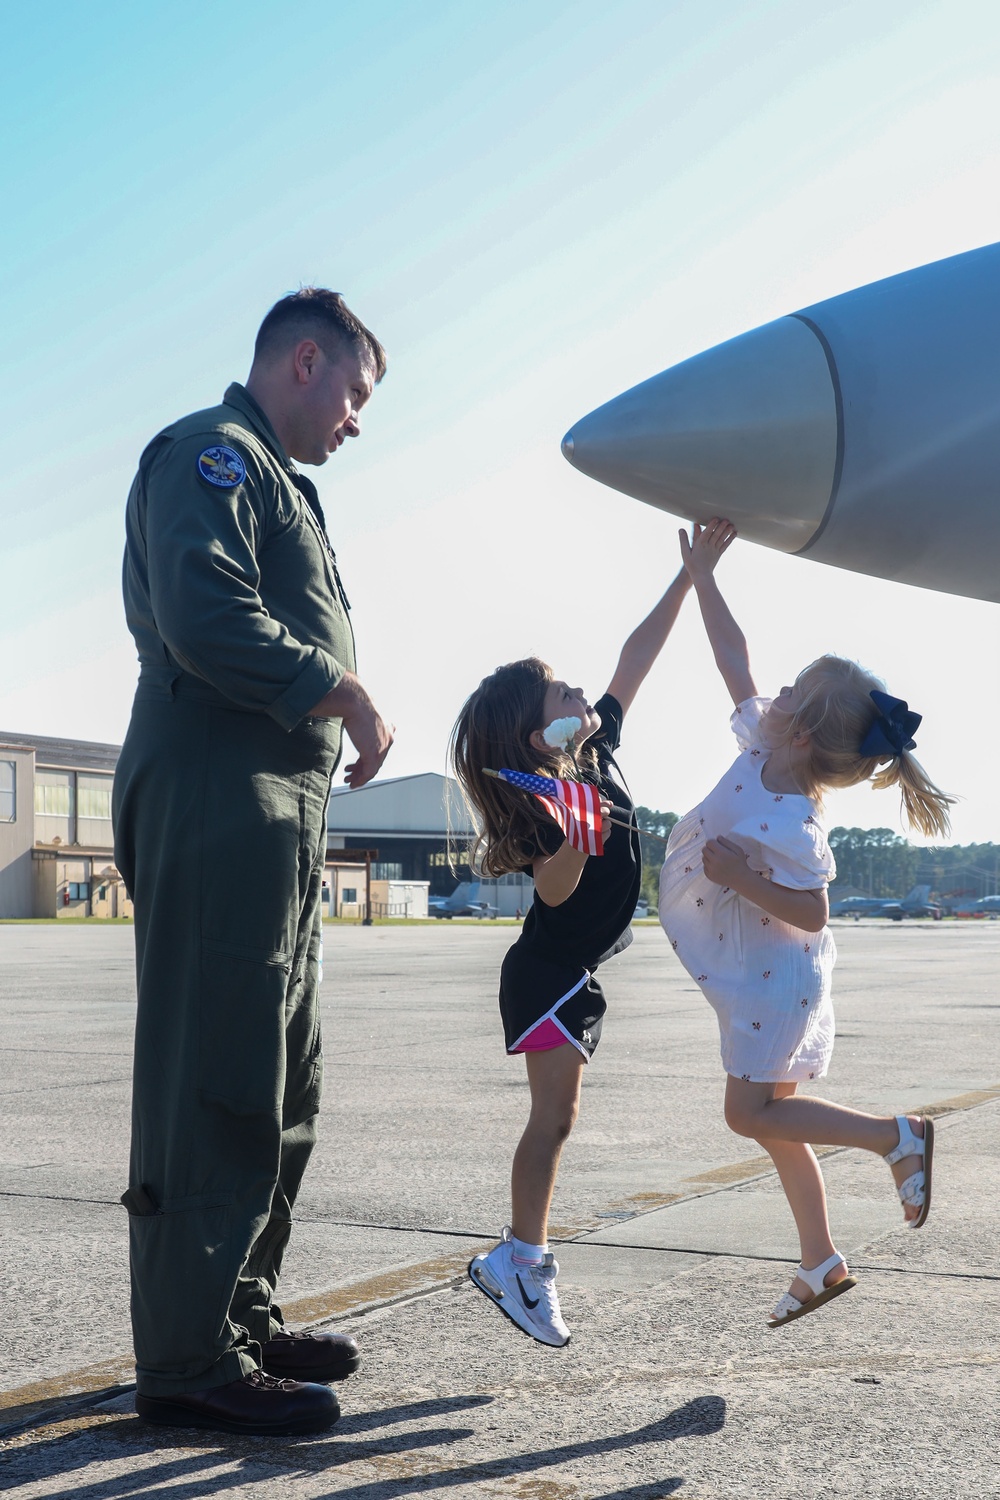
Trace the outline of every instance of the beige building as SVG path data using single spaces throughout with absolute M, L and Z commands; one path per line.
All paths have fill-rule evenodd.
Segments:
M 0 917 L 131 917 L 131 906 L 114 864 L 111 807 L 113 776 L 120 748 L 113 745 L 0 732 Z

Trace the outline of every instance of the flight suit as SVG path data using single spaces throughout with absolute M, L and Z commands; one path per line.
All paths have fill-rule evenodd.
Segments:
M 129 1187 L 122 1200 L 129 1212 L 132 1307 L 138 1390 L 153 1397 L 205 1389 L 240 1378 L 258 1366 L 261 1345 L 282 1327 L 273 1298 L 300 1180 L 314 1142 L 322 1073 L 318 996 L 327 800 L 341 750 L 341 720 L 309 717 L 309 711 L 356 663 L 348 608 L 314 486 L 290 462 L 264 413 L 243 387 L 233 384 L 219 407 L 184 418 L 159 434 L 144 451 L 128 500 L 123 585 L 128 622 L 138 648 L 141 675 L 114 785 L 115 858 L 134 903 L 138 993 Z

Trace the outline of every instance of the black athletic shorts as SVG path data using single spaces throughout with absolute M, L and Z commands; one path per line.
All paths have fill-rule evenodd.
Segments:
M 600 1040 L 602 1021 L 607 1005 L 601 985 L 590 971 L 583 967 L 551 961 L 536 954 L 519 940 L 508 951 L 502 964 L 499 1003 L 504 1026 L 506 1050 L 509 1054 L 551 1049 L 569 1042 L 589 1061 Z

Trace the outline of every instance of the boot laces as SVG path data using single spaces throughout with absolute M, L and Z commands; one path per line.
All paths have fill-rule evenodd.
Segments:
M 289 1388 L 294 1382 L 287 1379 L 272 1376 L 263 1370 L 258 1368 L 252 1371 L 244 1377 L 244 1381 L 249 1385 L 262 1389 L 272 1390 Z

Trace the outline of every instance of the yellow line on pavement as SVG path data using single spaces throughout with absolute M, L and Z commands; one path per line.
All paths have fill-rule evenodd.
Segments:
M 485 1243 L 481 1245 L 472 1244 L 462 1250 L 371 1277 L 344 1287 L 282 1303 L 283 1312 L 290 1323 L 313 1324 L 380 1306 L 434 1289 L 464 1273 L 472 1255 L 493 1247 Z
M 282 1303 L 290 1323 L 310 1325 L 365 1312 L 426 1292 L 438 1290 L 463 1273 L 471 1255 L 490 1246 L 470 1244 L 461 1250 L 398 1268 L 339 1287 Z M 123 1352 L 118 1357 L 0 1393 L 0 1408 L 7 1423 L 22 1420 L 71 1399 L 133 1380 L 132 1356 Z M 690 1183 L 723 1186 L 755 1177 L 774 1170 L 770 1158 L 765 1156 L 708 1170 L 683 1180 Z M 969 1110 L 1000 1098 L 1000 1085 L 969 1092 L 908 1111 L 936 1117 Z M 623 1217 L 648 1212 L 678 1201 L 693 1194 L 650 1192 L 630 1195 L 611 1207 L 620 1209 Z M 569 1226 L 552 1226 L 553 1238 L 567 1237 L 602 1228 L 604 1220 L 595 1217 Z M 818 1155 L 842 1148 L 819 1148 Z

